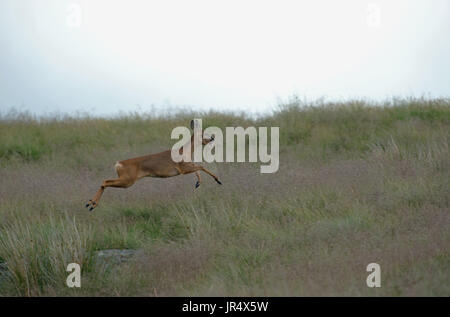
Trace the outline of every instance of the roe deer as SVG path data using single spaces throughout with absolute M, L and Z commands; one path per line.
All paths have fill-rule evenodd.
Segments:
M 201 180 L 199 171 L 203 171 L 213 177 L 218 184 L 222 184 L 219 180 L 217 176 L 199 164 L 192 162 L 173 162 L 171 155 L 171 150 L 167 150 L 160 153 L 133 158 L 116 162 L 115 169 L 119 178 L 103 180 L 102 184 L 93 198 L 85 206 L 91 211 L 98 206 L 101 197 L 106 187 L 127 188 L 131 186 L 138 180 L 144 177 L 153 177 L 164 178 L 171 177 L 183 174 L 195 173 L 197 178 L 195 188 L 199 187 Z M 202 144 L 205 145 L 214 140 L 214 136 L 206 136 L 201 130 L 202 136 Z M 192 135 L 190 140 L 191 152 L 194 153 L 194 135 Z M 194 129 L 194 119 L 191 122 L 191 129 Z M 182 154 L 182 147 L 179 154 Z

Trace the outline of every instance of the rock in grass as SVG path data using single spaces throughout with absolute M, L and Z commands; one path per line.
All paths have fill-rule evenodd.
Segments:
M 102 262 L 110 264 L 120 264 L 129 260 L 139 252 L 139 250 L 129 249 L 109 249 L 107 250 L 101 250 L 96 252 L 95 255 L 97 259 L 101 262 Z
M 0 274 L 4 273 L 8 271 L 7 263 L 3 262 L 0 262 Z
M 139 250 L 129 249 L 108 249 L 106 250 L 102 250 L 95 252 L 95 257 L 101 262 L 107 264 L 120 264 L 129 260 L 139 252 Z M 0 274 L 6 273 L 8 271 L 8 267 L 6 262 L 0 262 Z

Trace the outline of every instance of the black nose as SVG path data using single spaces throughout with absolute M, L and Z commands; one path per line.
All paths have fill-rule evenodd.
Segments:
M 212 135 L 211 138 L 211 140 L 214 140 L 214 135 Z

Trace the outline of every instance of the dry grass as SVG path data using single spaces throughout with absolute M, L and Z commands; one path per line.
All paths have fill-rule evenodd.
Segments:
M 113 119 L 73 118 L 38 120 L 23 115 L 9 114 L 0 118 L 0 261 L 8 263 L 8 273 L 0 275 L 0 295 L 38 296 L 45 295 L 79 296 L 84 295 L 205 296 L 335 296 L 450 296 L 450 290 L 449 135 L 450 101 L 444 100 L 397 100 L 391 105 L 367 105 L 363 103 L 301 105 L 295 101 L 269 116 L 254 119 L 235 114 L 207 113 L 184 113 L 164 118 L 131 115 Z M 259 165 L 244 163 L 210 164 L 210 168 L 219 174 L 224 184 L 219 186 L 205 176 L 201 188 L 194 190 L 195 178 L 191 175 L 167 179 L 144 179 L 127 190 L 107 189 L 99 207 L 91 214 L 83 208 L 85 201 L 91 197 L 103 179 L 115 175 L 112 166 L 116 160 L 158 151 L 170 146 L 169 133 L 174 126 L 186 124 L 192 116 L 201 116 L 207 125 L 226 126 L 280 126 L 280 170 L 272 175 L 259 174 Z M 128 263 L 107 267 L 94 262 L 93 251 L 107 248 L 135 248 L 143 251 Z M 66 285 L 66 265 L 71 262 L 82 263 L 82 288 L 70 290 Z M 372 262 L 380 263 L 382 271 L 382 288 L 373 289 L 366 286 L 366 265 Z

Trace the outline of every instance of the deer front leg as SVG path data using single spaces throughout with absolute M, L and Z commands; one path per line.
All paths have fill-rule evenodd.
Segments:
M 135 182 L 130 180 L 119 178 L 117 179 L 111 179 L 103 181 L 102 184 L 97 192 L 94 197 L 90 200 L 88 202 L 85 207 L 90 209 L 88 210 L 91 211 L 98 206 L 99 201 L 106 187 L 111 187 L 126 188 L 130 186 Z
M 222 184 L 216 175 L 208 170 L 202 166 L 198 166 L 200 167 L 200 171 L 201 170 L 213 177 L 216 182 L 221 185 L 222 185 Z
M 196 189 L 200 184 L 201 180 L 200 175 L 197 171 L 203 171 L 213 177 L 218 184 L 222 184 L 216 175 L 211 172 L 202 166 L 201 165 L 197 165 L 193 163 L 184 163 L 179 166 L 179 170 L 181 174 L 186 174 L 193 173 L 195 172 L 198 179 L 198 180 L 196 184 Z
M 197 179 L 198 179 L 196 183 L 195 188 L 198 188 L 200 185 L 201 181 L 201 177 L 199 172 L 197 170 L 195 173 L 197 177 Z

